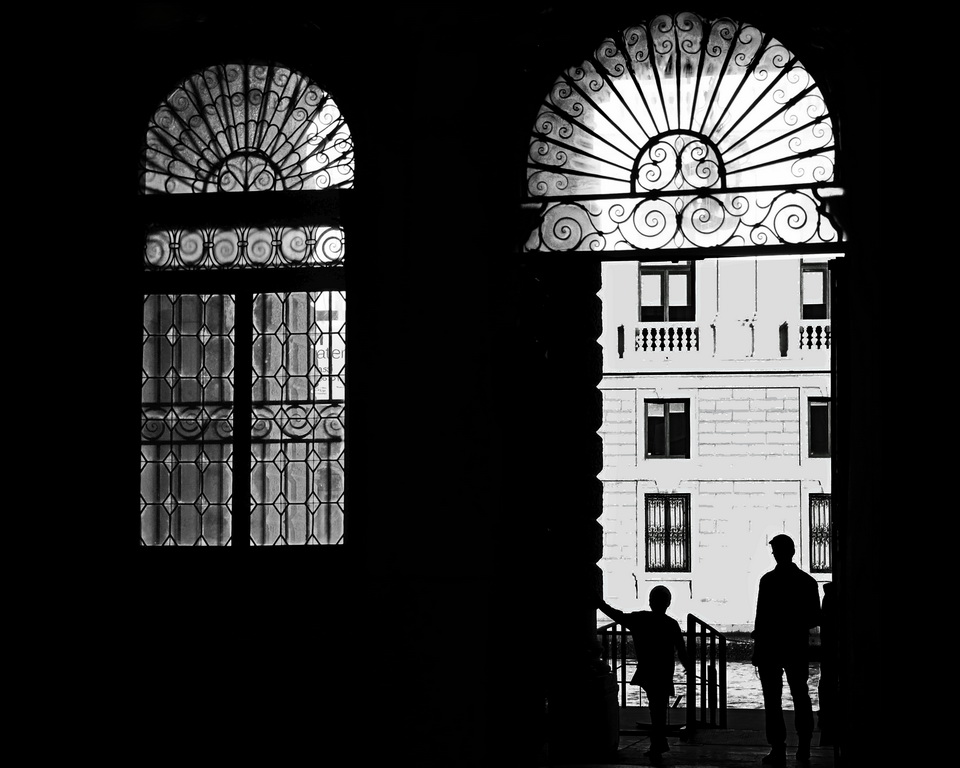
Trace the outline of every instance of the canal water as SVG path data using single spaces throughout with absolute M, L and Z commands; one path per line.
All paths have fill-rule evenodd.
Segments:
M 763 709 L 763 701 L 760 681 L 755 668 L 749 661 L 726 661 L 727 689 L 727 707 L 734 709 Z M 819 682 L 820 672 L 819 662 L 810 662 L 808 688 L 815 712 L 818 708 L 817 686 Z M 646 697 L 639 686 L 627 683 L 627 706 L 647 706 Z M 677 694 L 685 694 L 679 706 L 686 706 L 685 674 L 683 668 L 677 663 L 674 679 Z M 782 705 L 785 710 L 793 710 L 793 705 L 785 677 L 784 676 Z M 628 661 L 626 675 L 628 682 L 635 672 L 635 663 Z

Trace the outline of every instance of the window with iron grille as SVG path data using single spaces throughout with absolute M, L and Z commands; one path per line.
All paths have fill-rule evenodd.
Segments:
M 645 399 L 645 409 L 646 445 L 645 454 L 647 458 L 690 458 L 690 420 L 689 415 L 690 403 L 689 399 Z
M 830 398 L 813 397 L 808 399 L 809 448 L 808 455 L 813 458 L 825 458 L 831 455 L 830 445 L 831 439 L 830 424 L 831 420 L 830 407 Z
M 832 516 L 831 511 L 831 494 L 811 494 L 809 499 L 810 517 L 810 571 L 815 572 L 832 572 L 831 543 Z
M 667 571 L 690 572 L 690 494 L 645 494 L 645 550 L 646 554 L 645 567 L 647 571 Z
M 304 75 L 277 64 L 226 63 L 195 72 L 162 99 L 147 126 L 140 165 L 140 206 L 146 235 L 142 271 L 143 325 L 141 417 L 141 546 L 334 545 L 344 543 L 345 417 L 345 279 L 341 195 L 353 187 L 353 143 L 349 128 L 330 94 Z

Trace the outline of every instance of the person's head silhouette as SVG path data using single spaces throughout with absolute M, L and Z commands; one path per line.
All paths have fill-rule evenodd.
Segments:
M 769 543 L 772 549 L 773 556 L 778 564 L 790 562 L 795 554 L 795 546 L 792 538 L 784 534 L 779 534 L 771 539 Z
M 658 585 L 653 588 L 649 595 L 649 604 L 652 610 L 657 613 L 665 613 L 672 600 L 672 595 L 668 588 L 662 585 Z

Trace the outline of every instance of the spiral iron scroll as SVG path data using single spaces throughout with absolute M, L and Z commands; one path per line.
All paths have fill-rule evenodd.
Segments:
M 548 204 L 542 214 L 540 224 L 527 241 L 525 251 L 577 251 L 641 250 L 815 244 L 839 242 L 839 234 L 824 205 L 808 190 L 788 191 L 775 190 L 767 192 L 722 193 L 637 199 L 593 200 Z
M 279 441 L 301 441 L 338 443 L 343 441 L 343 417 L 344 407 L 342 403 L 324 404 L 255 405 L 253 412 L 252 440 L 256 442 Z
M 317 226 L 299 227 L 241 228 L 184 230 L 156 230 L 148 233 L 144 251 L 144 266 L 152 270 L 183 269 L 208 269 L 311 266 L 334 266 L 344 263 L 344 234 L 340 228 Z
M 169 407 L 146 407 L 141 410 L 141 443 L 201 442 L 213 442 L 220 443 L 233 441 L 233 408 L 229 406 L 216 407 L 206 406 L 173 406 Z

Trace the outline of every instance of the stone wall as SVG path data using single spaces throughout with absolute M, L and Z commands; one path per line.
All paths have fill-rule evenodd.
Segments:
M 799 390 L 796 386 L 783 388 L 698 389 L 698 413 L 696 438 L 700 456 L 738 456 L 762 459 L 779 456 L 799 456 Z
M 758 580 L 774 563 L 767 542 L 777 533 L 788 533 L 797 545 L 796 563 L 809 570 L 809 494 L 830 492 L 830 459 L 807 458 L 807 398 L 829 395 L 827 376 L 807 373 L 800 376 L 764 375 L 607 378 L 602 385 L 603 423 L 600 432 L 603 442 L 603 554 L 604 594 L 609 603 L 625 610 L 646 609 L 649 590 L 658 583 L 669 587 L 673 595 L 672 614 L 682 620 L 688 611 L 723 629 L 750 630 L 753 618 Z M 645 572 L 645 493 L 690 494 L 690 572 Z M 689 459 L 650 459 L 644 457 L 644 398 L 684 397 L 691 401 L 691 453 Z M 830 573 L 815 573 L 817 581 L 830 581 Z

